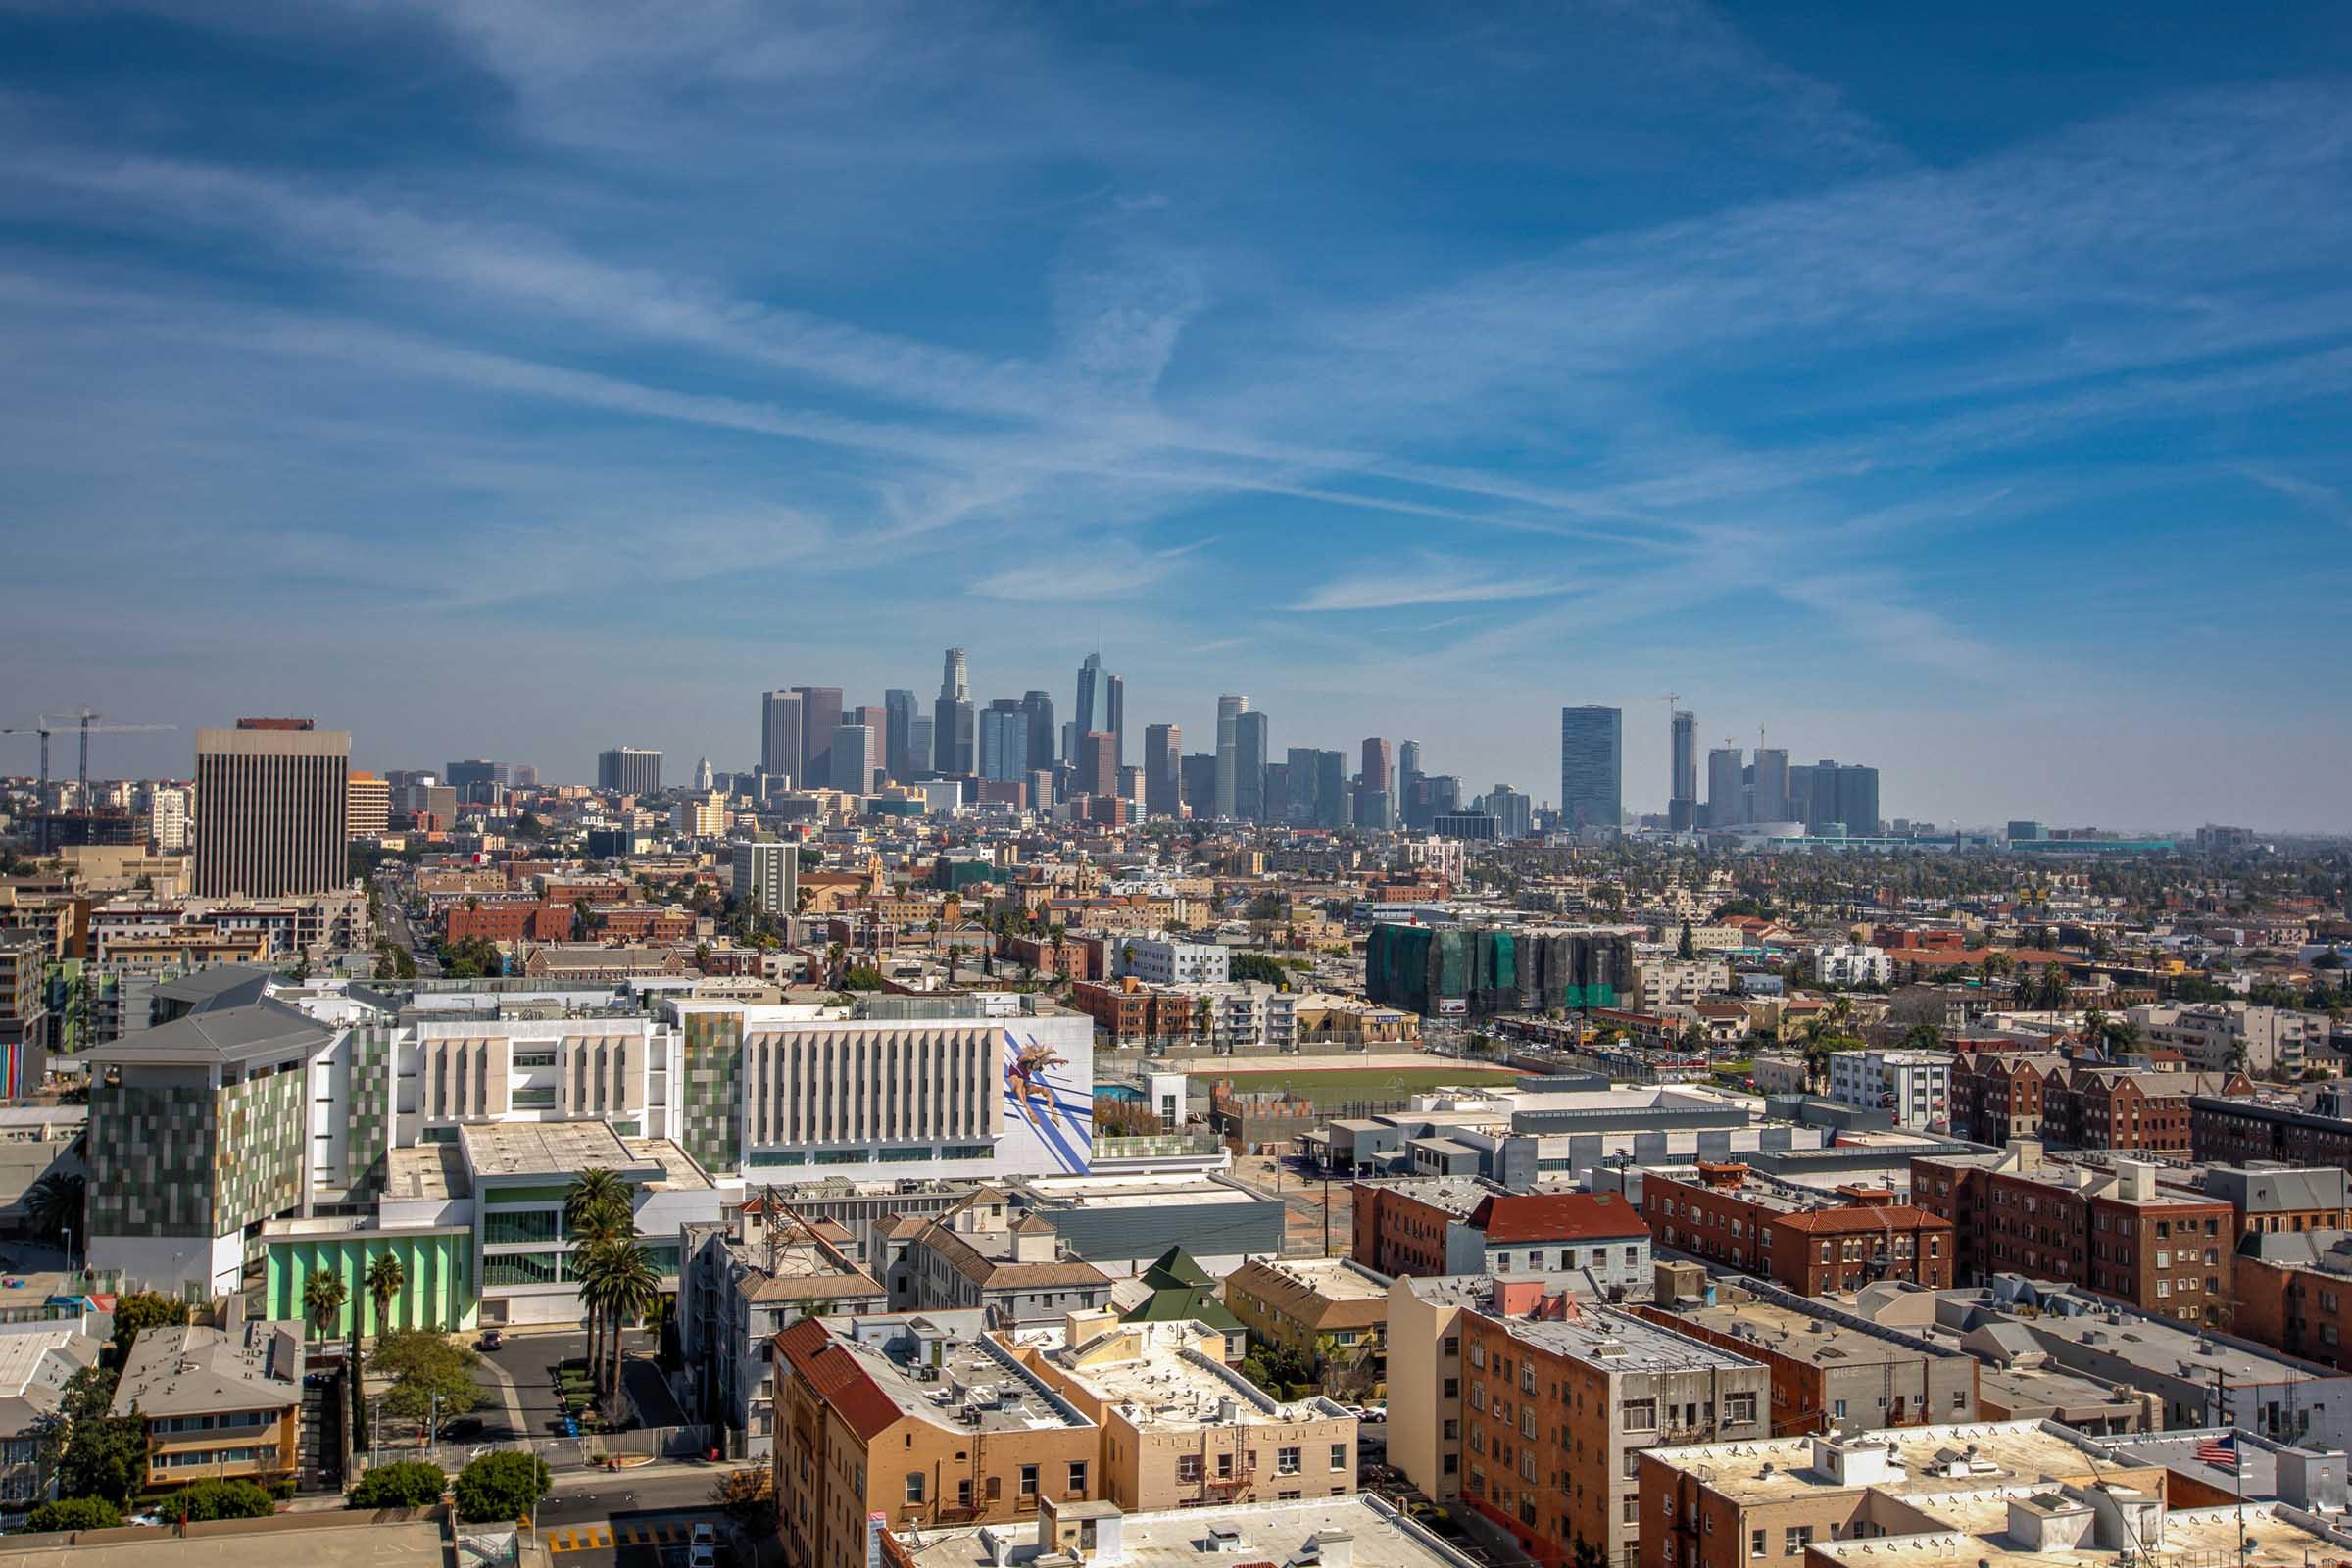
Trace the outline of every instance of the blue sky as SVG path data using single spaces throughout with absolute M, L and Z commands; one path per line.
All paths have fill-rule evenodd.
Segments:
M 0 24 L 0 524 L 13 624 L 4 715 L 84 702 L 184 732 L 108 744 L 98 770 L 186 771 L 187 727 L 286 710 L 352 727 L 366 766 L 493 754 L 578 778 L 599 746 L 628 742 L 748 766 L 763 686 L 935 687 L 943 644 L 968 647 L 977 696 L 1068 689 L 1090 646 L 1128 678 L 1130 725 L 1173 719 L 1204 750 L 1219 690 L 1249 691 L 1282 747 L 1415 737 L 1431 768 L 1556 796 L 1556 707 L 1597 700 L 1628 710 L 1628 801 L 1663 802 L 1668 691 L 1698 710 L 1701 737 L 1879 763 L 1889 816 L 2351 828 L 2352 710 L 2342 666 L 2352 570 L 2352 33 L 2332 7 L 1430 6 L 570 4 L 534 0 L 320 0 L 132 7 L 15 0 Z

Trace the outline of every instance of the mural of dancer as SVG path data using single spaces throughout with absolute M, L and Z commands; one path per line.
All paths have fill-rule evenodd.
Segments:
M 1068 1064 L 1050 1045 L 1036 1039 L 1020 1040 L 1009 1029 L 1003 1035 L 1004 1095 L 1008 1116 L 1025 1123 L 1065 1174 L 1084 1174 L 1090 1169 L 1093 1108 L 1090 1097 L 1054 1070 Z

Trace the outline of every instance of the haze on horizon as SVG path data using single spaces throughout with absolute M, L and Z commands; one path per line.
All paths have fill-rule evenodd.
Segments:
M 1664 806 L 1667 692 L 1697 712 L 1700 739 L 1877 764 L 1886 814 L 1941 821 L 2352 829 L 2352 706 L 2340 668 L 2352 592 L 2352 35 L 2333 7 L 1744 8 L 1701 4 L 1309 8 L 364 0 L 60 5 L 0 7 L 0 531 L 12 615 L 0 725 L 79 704 L 180 730 L 97 743 L 95 773 L 186 775 L 194 728 L 277 711 L 352 729 L 360 766 L 421 767 L 487 755 L 582 780 L 609 744 L 749 767 L 763 687 L 936 690 L 942 646 L 967 647 L 975 698 L 1069 688 L 1090 648 L 1126 678 L 1128 728 L 1171 720 L 1205 751 L 1219 691 L 1249 692 L 1283 749 L 1415 738 L 1429 770 L 1556 798 L 1560 704 L 1622 706 L 1629 806 Z M 32 740 L 10 736 L 0 772 L 31 772 Z

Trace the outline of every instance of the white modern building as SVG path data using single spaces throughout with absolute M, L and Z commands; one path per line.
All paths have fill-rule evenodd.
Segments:
M 792 916 L 797 911 L 797 882 L 800 846 L 795 842 L 736 840 L 731 846 L 731 891 L 744 906 L 780 919 Z
M 1636 973 L 1640 1011 L 1657 1015 L 1671 1008 L 1690 1008 L 1711 996 L 1719 996 L 1731 990 L 1730 963 L 1722 956 L 1696 956 L 1687 959 L 1671 956 L 1642 956 L 1636 959 Z
M 1919 1051 L 1873 1051 L 1836 1053 L 1829 1058 L 1831 1099 L 1857 1108 L 1886 1111 L 1898 1127 L 1916 1130 L 1949 1127 L 1952 1055 L 1947 1053 Z
M 1819 983 L 1837 985 L 1886 985 L 1891 978 L 1891 960 L 1883 949 L 1869 945 L 1838 944 L 1822 948 L 1815 953 L 1813 962 L 1814 977 Z
M 1222 944 L 1185 942 L 1159 937 L 1123 937 L 1115 940 L 1115 974 L 1120 977 L 1133 976 L 1149 983 L 1195 985 L 1223 984 L 1229 981 L 1230 950 Z
M 2278 1073 L 2299 1077 L 2311 1045 L 2327 1040 L 2330 1025 L 2326 1015 L 2237 1002 L 2142 1005 L 2129 1008 L 2125 1016 L 2142 1030 L 2141 1047 L 2179 1049 L 2192 1067 L 2206 1072 L 2237 1068 L 2242 1054 L 2243 1070 L 2256 1075 Z

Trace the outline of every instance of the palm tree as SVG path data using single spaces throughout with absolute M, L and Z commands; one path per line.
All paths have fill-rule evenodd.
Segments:
M 590 1168 L 581 1172 L 566 1195 L 564 1211 L 565 1232 L 574 1243 L 574 1272 L 586 1282 L 591 1256 L 600 1247 L 633 1237 L 631 1190 L 626 1182 L 608 1169 Z M 592 1376 L 599 1360 L 603 1316 L 600 1300 L 584 1286 L 581 1294 L 590 1337 L 589 1356 Z
M 397 1255 L 385 1251 L 370 1262 L 364 1276 L 364 1283 L 375 1305 L 376 1332 L 379 1336 L 388 1331 L 390 1302 L 405 1289 L 406 1281 L 405 1267 Z
M 306 1316 L 318 1334 L 322 1338 L 339 1315 L 348 1299 L 348 1292 L 340 1276 L 328 1269 L 318 1267 L 308 1277 L 304 1289 L 303 1298 Z
M 649 1310 L 662 1295 L 662 1279 L 646 1250 L 631 1235 L 591 1244 L 579 1260 L 582 1298 L 591 1305 L 592 1316 L 602 1316 L 611 1327 L 610 1351 L 598 1384 L 608 1410 L 617 1402 L 620 1359 L 619 1334 L 624 1326 Z
M 80 1174 L 53 1171 L 41 1176 L 25 1190 L 22 1201 L 36 1234 L 46 1240 L 58 1240 L 68 1229 L 82 1230 L 87 1179 Z

